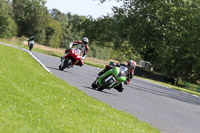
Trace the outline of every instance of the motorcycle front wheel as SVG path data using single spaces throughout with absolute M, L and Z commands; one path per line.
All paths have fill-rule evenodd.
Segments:
M 96 82 L 98 81 L 96 80 L 91 84 L 93 85 L 91 85 L 93 89 L 96 89 L 98 87 Z
M 65 61 L 65 66 L 68 67 L 72 64 L 72 59 L 69 59 Z
M 63 71 L 64 70 L 64 66 L 63 68 L 60 64 L 59 66 L 59 70 Z
M 29 49 L 29 51 L 31 51 L 33 47 L 30 46 Z
M 98 89 L 98 91 L 101 91 L 109 87 L 114 81 L 112 78 L 110 79 L 101 85 Z
M 63 64 L 64 65 L 61 65 L 62 63 L 59 65 L 59 70 L 63 71 L 66 67 L 69 67 L 72 63 L 72 59 L 68 59 L 64 61 Z

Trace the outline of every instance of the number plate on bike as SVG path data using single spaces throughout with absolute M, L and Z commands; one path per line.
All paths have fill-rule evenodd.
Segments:
M 75 55 L 79 55 L 80 53 L 77 49 L 75 52 Z

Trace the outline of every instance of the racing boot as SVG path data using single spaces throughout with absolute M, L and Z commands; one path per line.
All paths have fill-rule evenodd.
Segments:
M 117 85 L 119 86 L 114 87 L 118 92 L 122 92 L 124 89 L 122 85 L 122 84 Z
M 117 92 L 123 92 L 124 88 L 119 88 L 115 90 L 119 91 Z

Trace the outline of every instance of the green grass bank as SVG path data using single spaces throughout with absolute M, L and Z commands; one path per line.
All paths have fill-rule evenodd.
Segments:
M 5 133 L 11 133 L 15 132 L 19 133 L 36 132 L 76 132 L 110 133 L 156 133 L 160 131 L 144 122 L 139 121 L 135 118 L 127 113 L 122 112 L 115 109 L 88 96 L 76 88 L 69 85 L 62 80 L 47 72 L 27 53 L 7 46 L 0 45 L 0 116 L 0 132 Z

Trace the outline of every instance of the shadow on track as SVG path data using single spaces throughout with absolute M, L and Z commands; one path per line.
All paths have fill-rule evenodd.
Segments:
M 57 70 L 61 71 L 57 68 L 55 68 L 47 66 L 47 68 Z
M 52 67 L 47 66 L 47 68 L 59 71 L 62 72 L 71 73 L 73 72 L 65 71 L 66 70 L 61 71 L 60 69 Z
M 82 87 L 96 91 L 103 93 L 112 95 L 117 96 L 116 94 L 111 93 L 104 91 L 99 91 L 95 89 L 94 89 L 91 87 L 86 86 L 82 86 Z

